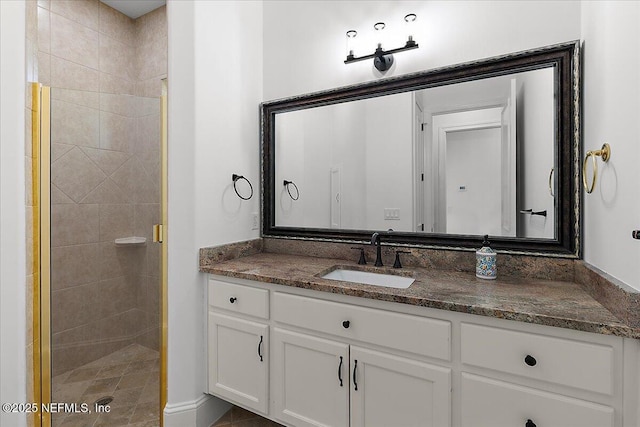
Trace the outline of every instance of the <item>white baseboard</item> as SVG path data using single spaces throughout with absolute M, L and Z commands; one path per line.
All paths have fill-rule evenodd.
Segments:
M 164 410 L 164 427 L 209 427 L 231 408 L 231 404 L 227 402 L 210 395 L 203 394 L 197 400 L 172 404 L 168 402 Z

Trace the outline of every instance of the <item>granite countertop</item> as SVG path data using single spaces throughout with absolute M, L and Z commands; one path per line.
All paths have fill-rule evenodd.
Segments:
M 333 293 L 473 314 L 596 333 L 636 338 L 640 338 L 640 330 L 631 327 L 621 321 L 577 284 L 572 282 L 501 276 L 496 280 L 483 280 L 470 273 L 430 269 L 419 267 L 409 267 L 399 270 L 385 267 L 361 266 L 346 260 L 271 253 L 260 253 L 234 259 L 201 266 L 200 271 L 213 274 Z M 319 277 L 337 266 L 384 273 L 407 275 L 415 278 L 415 282 L 407 289 L 390 288 L 324 279 Z

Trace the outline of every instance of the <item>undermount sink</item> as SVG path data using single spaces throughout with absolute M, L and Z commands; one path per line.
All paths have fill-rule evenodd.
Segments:
M 327 279 L 351 282 L 386 287 L 404 289 L 408 288 L 415 280 L 414 278 L 396 275 L 371 272 L 338 268 L 320 277 Z

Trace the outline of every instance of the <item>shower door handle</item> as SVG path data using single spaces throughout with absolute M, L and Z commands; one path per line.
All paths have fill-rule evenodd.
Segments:
M 152 231 L 153 238 L 153 242 L 156 243 L 162 243 L 164 239 L 163 238 L 163 225 L 161 224 L 154 224 L 153 227 L 153 233 Z

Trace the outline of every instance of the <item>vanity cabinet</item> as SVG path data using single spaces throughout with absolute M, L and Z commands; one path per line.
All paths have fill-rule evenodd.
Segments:
M 272 319 L 280 325 L 274 332 L 274 400 L 276 407 L 276 418 L 294 425 L 363 426 L 449 426 L 451 410 L 451 369 L 419 361 L 426 356 L 446 361 L 450 359 L 451 337 L 451 326 L 450 322 L 279 292 L 272 292 Z M 311 375 L 302 373 L 309 369 L 324 379 L 313 378 L 317 383 L 327 386 L 318 387 L 313 383 L 294 379 Z M 312 405 L 307 412 L 297 410 L 300 399 L 311 400 L 303 405 Z M 392 354 L 402 352 L 411 353 L 414 358 Z M 301 334 L 284 328 L 303 329 Z M 319 335 L 330 335 L 331 339 L 323 339 Z
M 239 285 L 211 280 L 209 284 L 207 339 L 208 343 L 208 389 L 209 393 L 231 400 L 247 408 L 265 415 L 268 414 L 268 403 L 269 325 L 263 322 L 252 320 L 249 316 L 265 318 L 268 312 L 264 310 L 268 303 L 268 291 Z
M 497 427 L 540 427 L 551 426 L 574 427 L 612 427 L 614 423 L 614 409 L 608 406 L 569 397 L 492 379 L 463 372 L 461 392 L 462 396 L 462 427 L 488 426 Z
M 335 341 L 281 329 L 276 327 L 273 331 L 273 343 L 272 347 L 273 361 L 272 377 L 273 389 L 273 401 L 275 405 L 275 418 L 296 426 L 349 426 L 349 345 Z
M 360 426 L 364 427 L 413 426 L 437 427 L 450 425 L 450 370 L 394 355 L 369 349 L 275 328 L 273 335 L 274 355 L 273 381 L 274 385 L 275 418 L 296 426 Z
M 461 359 L 463 364 L 484 368 L 528 378 L 540 380 L 553 384 L 557 384 L 608 395 L 613 394 L 614 380 L 614 348 L 610 345 L 606 345 L 484 326 L 462 322 L 461 327 Z
M 637 340 L 408 305 L 211 275 L 208 284 L 208 392 L 288 426 L 346 426 L 521 427 L 638 427 L 640 346 Z
M 374 345 L 385 347 L 392 350 L 408 352 L 418 356 L 424 356 L 449 361 L 451 356 L 451 322 L 447 321 L 383 310 L 330 301 L 282 292 L 273 292 L 272 304 L 273 318 L 276 322 L 321 333 L 325 333 L 351 341 L 359 341 Z
M 616 356 L 621 357 L 620 339 L 602 336 L 598 343 L 461 322 L 461 360 L 464 368 L 461 375 L 462 415 L 462 427 L 474 427 L 479 425 L 537 427 L 548 426 L 613 427 L 615 423 L 613 405 L 617 401 L 611 397 L 615 394 Z
M 352 382 L 350 395 L 351 411 L 351 426 L 366 427 L 410 426 L 438 427 L 451 425 L 451 370 L 446 368 L 399 356 L 352 345 L 350 349 L 351 375 Z

